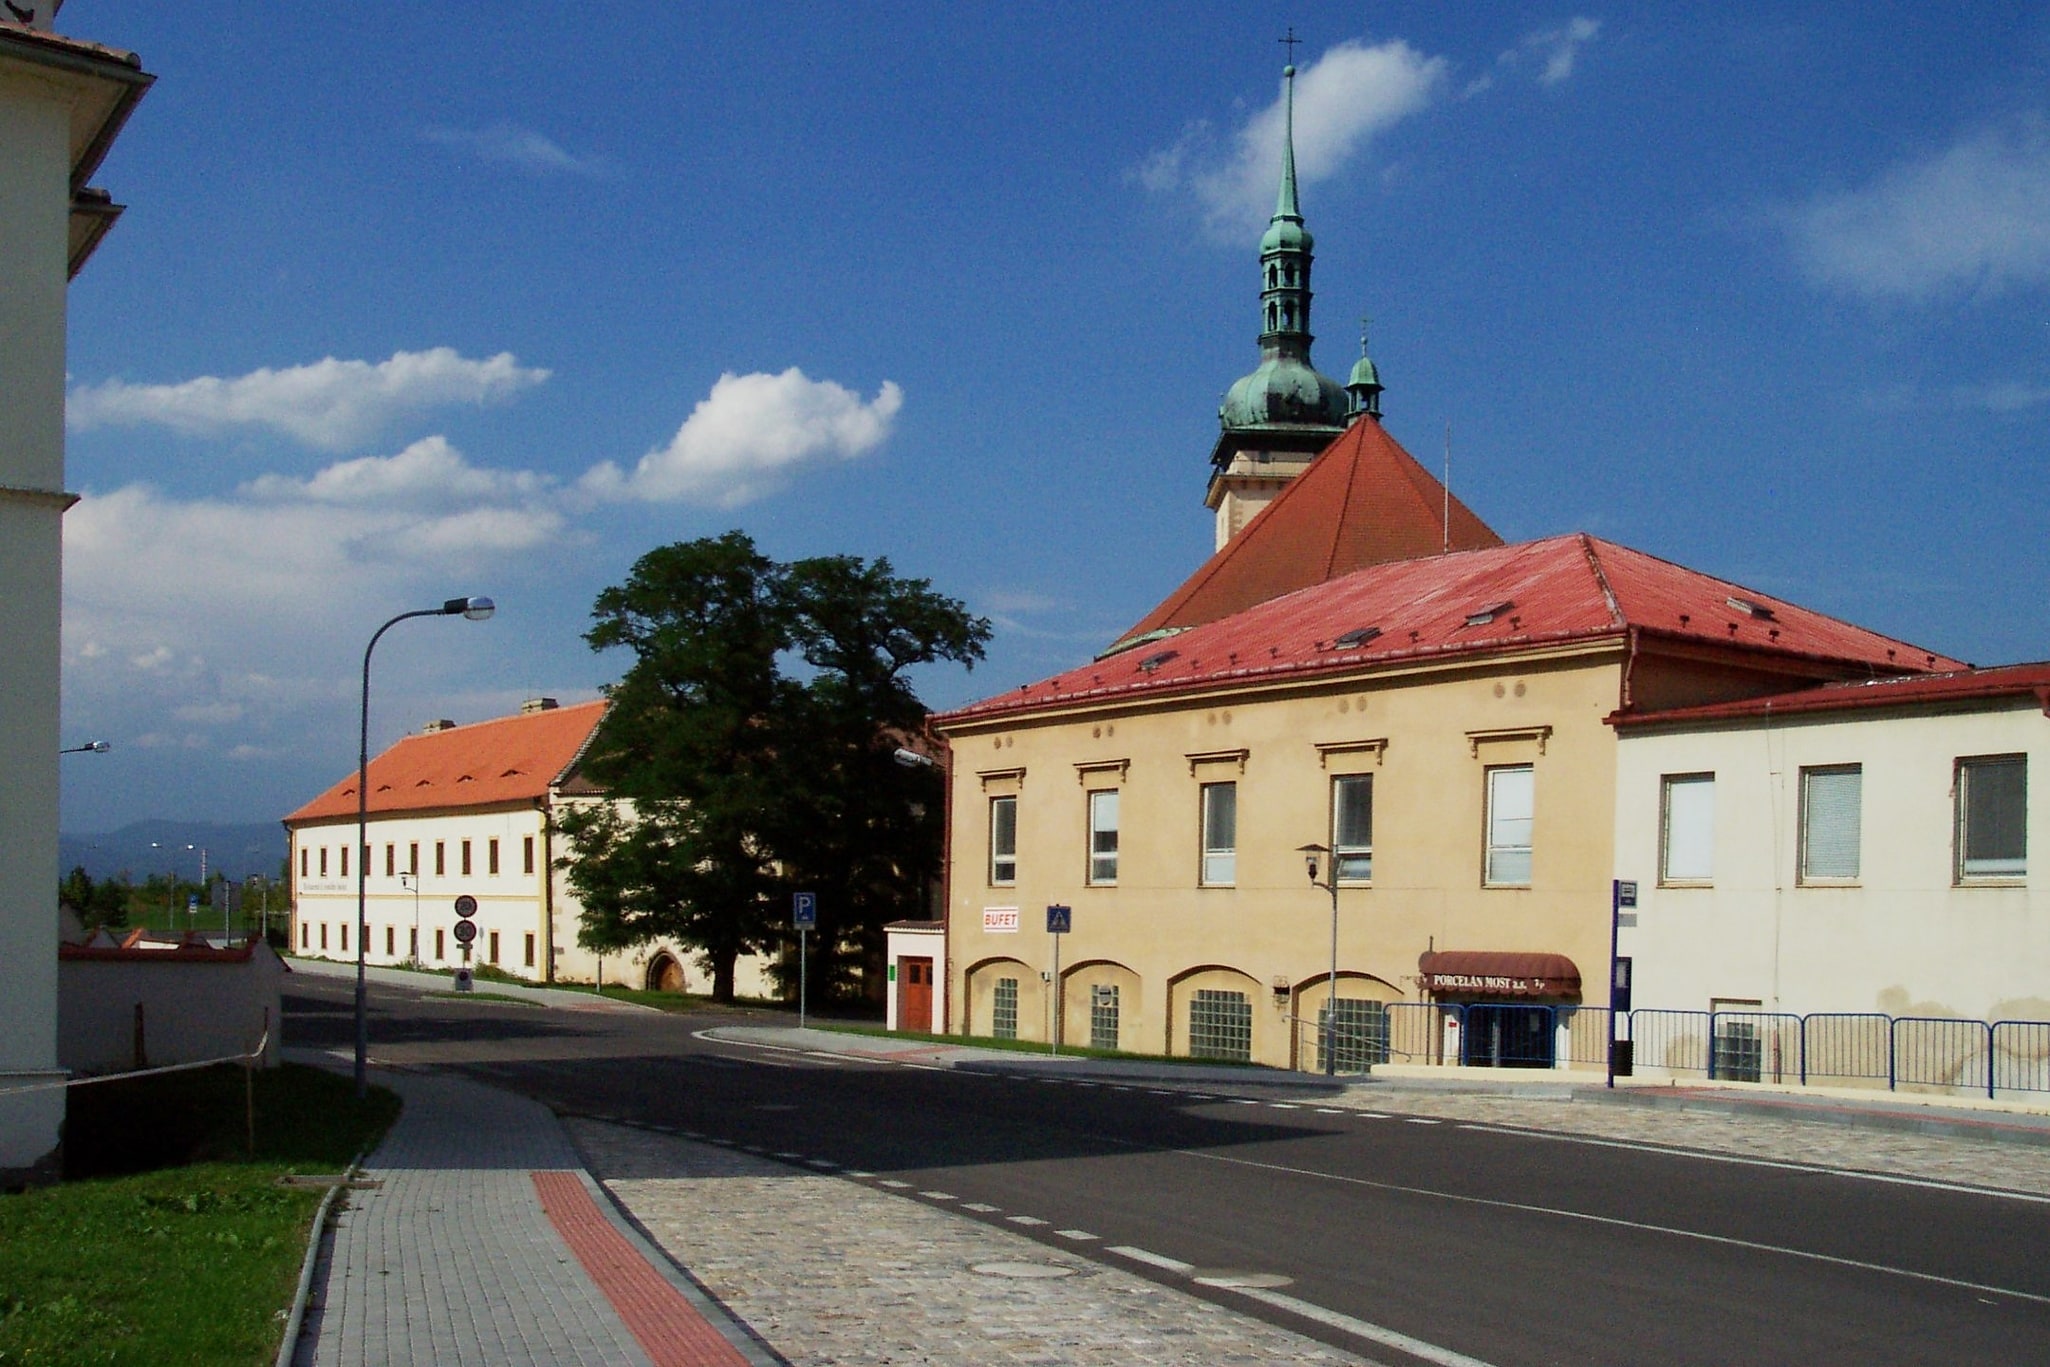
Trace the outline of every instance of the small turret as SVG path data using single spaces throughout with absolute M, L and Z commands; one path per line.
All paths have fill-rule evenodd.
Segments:
M 1350 399 L 1348 425 L 1365 416 L 1371 416 L 1378 420 L 1381 415 L 1380 397 L 1384 388 L 1378 377 L 1378 371 L 1369 354 L 1366 320 L 1362 319 L 1361 356 L 1352 369 L 1346 389 Z

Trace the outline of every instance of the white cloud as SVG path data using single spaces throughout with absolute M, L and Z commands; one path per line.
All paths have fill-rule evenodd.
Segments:
M 439 347 L 421 352 L 398 352 L 382 363 L 328 358 L 311 364 L 279 369 L 263 368 L 238 377 L 203 376 L 173 384 L 133 384 L 116 379 L 70 391 L 66 420 L 74 430 L 119 426 L 160 425 L 190 435 L 213 435 L 236 428 L 261 427 L 281 432 L 318 449 L 341 450 L 372 437 L 397 418 L 447 405 L 490 403 L 546 381 L 549 370 L 521 366 L 509 352 L 480 360 L 467 359 L 451 348 Z
M 243 493 L 268 501 L 291 500 L 341 504 L 425 504 L 437 507 L 530 498 L 544 492 L 553 481 L 535 472 L 484 469 L 471 465 L 443 436 L 435 435 L 417 441 L 390 457 L 365 457 L 331 464 L 305 480 L 269 473 L 243 486 Z
M 2039 117 L 1968 135 L 1943 151 L 1898 162 L 1861 187 L 1821 195 L 1785 216 L 1796 256 L 1817 283 L 1870 297 L 1921 300 L 1967 293 L 1989 294 L 2050 284 L 2050 127 Z
M 1426 56 L 1399 39 L 1371 46 L 1359 41 L 1343 42 L 1297 73 L 1295 89 L 1294 135 L 1299 185 L 1311 185 L 1336 175 L 1377 135 L 1429 106 L 1443 85 L 1449 66 L 1444 58 Z M 1279 92 L 1273 102 L 1250 115 L 1231 137 L 1218 165 L 1219 153 L 1205 124 L 1190 125 L 1177 145 L 1152 154 L 1134 173 L 1141 184 L 1156 192 L 1186 187 L 1196 193 L 1214 230 L 1235 234 L 1266 220 L 1272 213 L 1280 176 L 1285 110 Z
M 733 508 L 781 489 L 807 468 L 864 456 L 887 438 L 902 404 L 902 390 L 886 380 L 873 400 L 864 402 L 857 393 L 830 381 L 813 381 L 794 366 L 781 373 L 723 374 L 666 446 L 644 455 L 629 475 L 609 460 L 590 470 L 579 484 L 585 492 L 606 499 L 633 499 L 654 502 L 689 501 Z
M 604 174 L 607 168 L 601 159 L 574 156 L 545 135 L 507 123 L 499 123 L 481 129 L 427 128 L 421 134 L 428 141 L 454 150 L 475 154 L 483 160 L 511 166 L 535 174 L 568 174 L 591 176 Z
M 1539 85 L 1547 87 L 1557 86 L 1572 77 L 1580 49 L 1599 35 L 1601 21 L 1577 15 L 1561 27 L 1537 31 L 1526 35 L 1518 46 L 1501 54 L 1498 65 L 1514 68 L 1527 59 L 1540 63 L 1536 79 Z
M 2050 386 L 2017 381 L 2001 381 L 1984 384 L 1958 387 L 1951 394 L 1953 407 L 1996 413 L 2014 413 L 2050 404 Z

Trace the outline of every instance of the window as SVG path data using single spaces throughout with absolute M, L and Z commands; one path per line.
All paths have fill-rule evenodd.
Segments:
M 1494 767 L 1487 770 L 1487 845 L 1484 881 L 1487 885 L 1528 887 L 1531 883 L 1534 794 L 1534 771 L 1531 765 Z
M 470 876 L 472 872 L 472 842 L 467 839 L 460 842 L 460 871 L 462 876 Z
M 2026 757 L 2019 755 L 1958 760 L 1956 786 L 1958 873 L 1960 881 L 1975 879 L 2018 879 L 2026 874 Z
M 1114 1050 L 1119 1049 L 1119 1006 L 1120 990 L 1117 985 L 1096 984 L 1091 986 L 1090 1013 L 1090 1045 L 1091 1049 Z
M 319 851 L 319 871 L 322 878 L 326 877 L 328 873 L 328 848 L 323 846 Z
M 1368 882 L 1372 876 L 1372 775 L 1337 776 L 1332 782 L 1332 842 L 1335 853 L 1336 876 L 1340 882 Z
M 496 877 L 500 871 L 500 842 L 498 838 L 491 838 L 487 844 L 487 875 Z
M 1856 880 L 1860 871 L 1860 842 L 1862 770 L 1859 765 L 1801 769 L 1800 881 L 1807 882 Z
M 1119 793 L 1116 789 L 1088 793 L 1089 827 L 1090 833 L 1088 883 L 1100 885 L 1116 884 L 1118 875 L 1118 855 Z
M 340 848 L 340 858 L 339 871 L 340 877 L 345 879 L 349 876 L 350 860 L 350 851 L 347 845 Z
M 346 954 L 349 950 L 349 926 L 346 922 L 339 925 L 339 931 L 340 951 Z
M 1231 885 L 1235 880 L 1236 820 L 1236 784 L 1231 781 L 1201 785 L 1202 864 L 1200 881 L 1205 885 Z
M 417 927 L 409 930 L 409 958 L 417 963 L 419 955 L 419 933 Z
M 531 968 L 535 966 L 536 952 L 536 936 L 532 933 L 526 933 L 524 939 L 524 966 Z
M 386 929 L 385 944 L 385 955 L 390 956 L 395 955 L 395 928 L 388 925 Z
M 311 929 L 309 923 L 301 923 L 301 949 L 305 949 L 310 948 Z
M 438 927 L 435 931 L 435 957 L 437 961 L 445 960 L 445 930 Z
M 395 844 L 387 843 L 385 850 L 385 877 L 394 877 L 396 870 Z
M 990 863 L 989 880 L 992 885 L 1011 885 L 1016 881 L 1016 830 L 1017 798 L 1013 796 L 998 796 L 990 800 Z
M 446 855 L 445 842 L 437 841 L 435 845 L 435 876 L 441 877 L 446 875 Z
M 535 870 L 535 844 L 534 837 L 530 835 L 523 838 L 523 874 L 532 875 Z
M 1711 881 L 1713 868 L 1714 802 L 1714 778 L 1712 774 L 1666 775 L 1662 780 L 1662 838 L 1660 880 L 1662 884 L 1706 884 Z
M 1251 1062 L 1251 1008 L 1249 996 L 1242 992 L 1198 988 L 1193 994 L 1190 1006 L 1189 1029 L 1189 1053 L 1191 1057 Z
M 408 873 L 417 878 L 420 868 L 419 845 L 416 841 L 409 844 Z
M 1016 1039 L 1018 1014 L 1018 980 L 1014 978 L 1000 978 L 995 981 L 992 1002 L 992 1036 L 999 1039 Z
M 494 965 L 498 964 L 500 960 L 500 933 L 494 930 L 489 933 L 489 962 Z
M 324 952 L 328 947 L 328 930 L 329 928 L 327 923 L 321 923 L 319 929 L 320 947 Z
M 303 879 L 309 875 L 309 865 L 310 851 L 302 846 L 300 850 L 300 875 Z

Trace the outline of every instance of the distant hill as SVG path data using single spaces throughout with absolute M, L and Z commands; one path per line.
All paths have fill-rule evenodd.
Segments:
M 206 850 L 209 877 L 216 871 L 238 881 L 253 873 L 277 877 L 288 854 L 286 836 L 279 822 L 239 824 L 192 822 L 159 819 L 134 822 L 110 833 L 60 835 L 60 876 L 81 865 L 96 880 L 126 873 L 136 884 L 169 870 L 175 854 L 177 876 L 189 881 L 198 879 L 200 850 Z

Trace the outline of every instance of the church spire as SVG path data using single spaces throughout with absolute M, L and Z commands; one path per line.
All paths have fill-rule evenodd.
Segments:
M 1377 369 L 1369 354 L 1367 319 L 1361 318 L 1361 355 L 1353 368 L 1346 388 L 1350 398 L 1348 425 L 1363 416 L 1372 416 L 1378 420 L 1381 416 L 1380 397 L 1384 388 L 1379 379 Z
M 1292 64 L 1284 69 L 1285 90 L 1283 166 L 1275 211 L 1261 243 L 1263 327 L 1261 342 L 1265 354 L 1307 361 L 1312 338 L 1309 332 L 1310 280 L 1314 239 L 1306 229 L 1300 208 L 1293 143 L 1293 84 L 1296 72 Z

